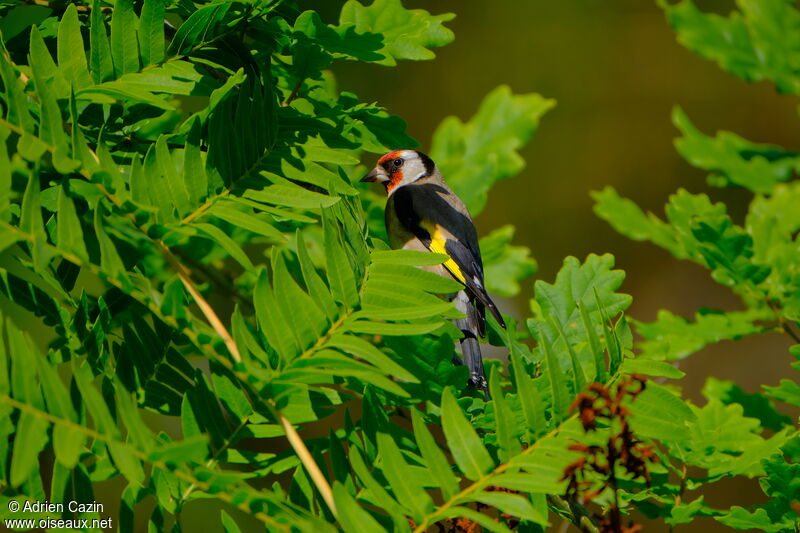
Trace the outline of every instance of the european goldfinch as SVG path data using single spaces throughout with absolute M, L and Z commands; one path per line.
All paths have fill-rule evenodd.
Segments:
M 426 268 L 442 276 L 453 278 L 465 287 L 452 297 L 457 309 L 467 316 L 454 322 L 462 332 L 461 347 L 464 362 L 471 372 L 470 382 L 488 397 L 488 388 L 477 337 L 485 337 L 485 309 L 488 308 L 501 327 L 506 327 L 501 315 L 485 289 L 483 269 L 476 229 L 465 205 L 446 184 L 437 166 L 427 155 L 415 150 L 395 150 L 382 156 L 375 167 L 362 181 L 384 183 L 388 197 L 385 212 L 385 221 L 391 247 L 444 254 L 450 257 L 442 264 Z

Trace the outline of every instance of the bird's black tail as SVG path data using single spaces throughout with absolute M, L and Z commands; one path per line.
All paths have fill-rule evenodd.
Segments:
M 490 399 L 487 380 L 485 375 L 479 343 L 477 338 L 480 330 L 479 324 L 482 318 L 464 290 L 458 292 L 454 299 L 457 309 L 467 316 L 464 318 L 455 320 L 455 325 L 463 332 L 463 337 L 460 341 L 463 361 L 470 371 L 470 382 L 477 388 L 483 391 L 486 401 Z

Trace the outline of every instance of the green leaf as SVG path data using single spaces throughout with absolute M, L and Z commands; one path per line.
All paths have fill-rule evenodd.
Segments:
M 598 303 L 595 299 L 595 294 L 605 313 L 613 317 L 628 308 L 632 300 L 629 295 L 617 293 L 626 275 L 620 270 L 613 270 L 614 257 L 609 254 L 599 256 L 591 253 L 582 264 L 574 257 L 566 257 L 553 285 L 540 280 L 535 283 L 535 300 L 530 303 L 534 310 L 537 323 L 541 324 L 551 339 L 557 339 L 561 332 L 544 317 L 549 317 L 563 329 L 571 343 L 581 339 L 583 324 L 577 302 L 584 304 L 587 314 L 597 317 Z
M 220 246 L 235 260 L 246 270 L 250 271 L 255 268 L 249 258 L 238 244 L 219 228 L 211 224 L 205 223 L 192 223 L 192 226 Z
M 208 455 L 208 438 L 204 435 L 199 435 L 194 437 L 165 444 L 151 451 L 148 456 L 148 461 L 179 465 L 193 462 L 198 463 L 206 460 Z
M 13 455 L 11 461 L 9 480 L 12 486 L 17 487 L 24 483 L 39 467 L 38 456 L 48 442 L 47 431 L 49 425 L 47 421 L 36 414 L 23 410 L 18 423 L 14 438 Z
M 126 275 L 126 270 L 121 258 L 113 242 L 104 229 L 104 210 L 99 205 L 94 214 L 94 229 L 99 243 L 101 260 L 100 265 L 105 274 L 113 278 L 125 279 Z
M 32 71 L 35 87 L 41 104 L 38 136 L 41 142 L 45 143 L 52 156 L 52 163 L 56 170 L 63 174 L 69 174 L 79 166 L 78 162 L 69 158 L 69 140 L 64 129 L 64 120 L 55 96 L 51 91 L 40 71 L 39 64 L 32 59 Z M 34 29 L 30 35 L 33 42 L 38 36 L 38 31 Z
M 127 73 L 139 71 L 139 49 L 137 41 L 138 20 L 133 8 L 133 0 L 118 0 L 112 13 L 111 22 L 111 52 L 115 76 L 118 78 Z
M 226 533 L 242 533 L 238 526 L 234 520 L 229 514 L 222 510 L 221 513 L 221 523 L 225 532 Z
M 350 463 L 355 473 L 368 493 L 364 497 L 372 501 L 377 505 L 388 512 L 394 517 L 395 516 L 405 521 L 405 511 L 372 475 L 368 469 L 360 452 L 355 446 L 351 446 L 349 452 Z
M 591 343 L 593 338 L 599 342 L 599 336 L 604 335 L 611 349 L 609 353 L 612 369 L 616 368 L 621 356 L 617 340 L 607 326 L 607 316 L 620 313 L 631 304 L 631 296 L 615 292 L 621 285 L 625 275 L 622 270 L 613 270 L 614 257 L 608 254 L 601 256 L 590 254 L 582 265 L 575 257 L 566 257 L 553 285 L 539 279 L 535 285 L 535 298 L 531 302 L 533 317 L 527 321 L 528 328 L 538 340 L 546 339 L 556 368 L 565 370 L 570 367 L 575 380 L 576 390 L 581 389 L 586 382 L 586 369 L 604 365 L 601 355 Z M 587 342 L 593 353 L 586 353 Z
M 665 377 L 671 379 L 679 379 L 685 376 L 685 372 L 680 370 L 668 362 L 646 359 L 642 357 L 632 359 L 625 359 L 623 363 L 623 368 L 626 373 L 633 373 L 656 377 Z
M 472 480 L 476 480 L 493 468 L 494 464 L 486 449 L 470 423 L 465 417 L 461 409 L 449 389 L 445 387 L 442 398 L 442 426 L 448 446 L 457 464 L 466 477 Z
M 338 309 L 332 296 L 330 290 L 317 271 L 309 255 L 309 251 L 304 238 L 302 232 L 298 231 L 296 236 L 297 254 L 306 288 L 317 306 L 324 312 L 331 323 L 338 317 Z
M 50 258 L 50 254 L 45 247 L 47 243 L 47 236 L 43 225 L 41 207 L 39 198 L 40 194 L 38 179 L 34 173 L 31 173 L 22 201 L 19 224 L 19 229 L 31 236 L 32 240 L 31 247 L 34 264 L 37 269 L 43 269 Z
M 48 94 L 53 94 L 61 96 L 68 94 L 71 88 L 72 80 L 68 81 L 63 70 L 58 68 L 50 53 L 50 50 L 45 42 L 41 32 L 38 27 L 32 27 L 30 32 L 29 47 L 29 61 L 31 66 L 36 68 L 36 73 L 39 78 L 44 81 L 48 89 Z
M 714 173 L 710 179 L 714 185 L 724 186 L 732 184 L 744 187 L 753 192 L 767 194 L 771 192 L 777 183 L 791 179 L 794 170 L 800 167 L 800 158 L 795 154 L 789 153 L 774 145 L 758 144 L 752 143 L 730 132 L 718 132 L 715 138 L 708 137 L 695 128 L 681 108 L 677 107 L 673 110 L 672 121 L 681 132 L 682 137 L 676 140 L 675 145 L 682 157 L 693 166 Z
M 542 349 L 546 366 L 546 373 L 548 377 L 552 399 L 552 419 L 559 420 L 567 416 L 569 407 L 569 395 L 565 378 L 566 376 L 550 342 L 545 335 L 542 335 Z
M 400 249 L 402 250 L 373 250 L 370 257 L 372 265 L 385 263 L 397 265 L 422 266 L 441 264 L 449 258 L 446 254 L 440 254 L 434 253 Z
M 227 222 L 234 226 L 268 238 L 274 242 L 282 242 L 286 240 L 286 236 L 273 226 L 274 222 L 262 215 L 254 215 L 248 211 L 242 211 L 238 205 L 228 201 L 220 200 L 213 205 L 210 209 L 205 212 L 209 215 L 214 216 Z
M 47 360 L 37 355 L 36 361 L 44 395 L 49 412 L 66 423 L 60 424 L 55 424 L 53 430 L 53 446 L 57 460 L 63 465 L 71 469 L 76 465 L 80 455 L 84 450 L 84 443 L 86 439 L 86 434 L 78 425 L 76 416 L 67 390 L 62 383 L 55 368 L 51 366 Z
M 92 85 L 92 79 L 89 73 L 77 10 L 74 4 L 70 4 L 64 13 L 58 28 L 58 47 L 57 52 L 59 69 L 62 74 L 72 85 L 75 90 Z M 66 96 L 62 94 L 62 98 Z
M 398 502 L 410 512 L 415 521 L 421 522 L 423 516 L 433 510 L 433 502 L 422 486 L 417 484 L 414 478 L 407 473 L 409 466 L 403 458 L 400 450 L 390 435 L 380 432 L 377 436 L 378 447 L 382 463 L 382 471 L 389 483 Z
M 352 267 L 343 247 L 338 223 L 328 211 L 323 211 L 323 221 L 325 252 L 327 267 L 328 284 L 335 299 L 346 306 L 352 308 L 358 303 L 358 297 L 356 286 L 356 281 Z
M 784 402 L 796 406 L 800 406 L 800 386 L 796 381 L 788 379 L 782 379 L 779 385 L 774 387 L 770 386 L 762 385 L 766 395 L 775 400 Z
M 142 486 L 145 480 L 145 474 L 141 462 L 135 455 L 132 450 L 122 443 L 115 441 L 108 441 L 107 447 L 116 467 L 125 478 L 132 484 L 138 486 Z
M 82 364 L 73 358 L 71 368 L 75 383 L 80 393 L 88 413 L 90 413 L 94 421 L 96 429 L 102 434 L 111 437 L 119 438 L 119 431 L 106 403 L 103 398 L 92 383 L 93 377 L 88 364 Z
M 272 205 L 309 209 L 319 209 L 329 207 L 338 202 L 340 198 L 314 192 L 298 186 L 287 183 L 272 185 L 260 190 L 249 190 L 245 192 L 244 197 L 250 199 Z
M 720 401 L 713 399 L 701 409 L 695 408 L 696 418 L 689 423 L 690 440 L 679 443 L 686 463 L 707 469 L 710 475 L 745 475 L 750 476 L 763 475 L 764 471 L 761 462 L 776 452 L 789 439 L 786 431 L 779 432 L 769 439 L 765 439 L 757 434 L 762 430 L 758 420 L 744 417 L 742 405 L 737 404 L 723 405 Z
M 547 517 L 543 515 L 535 509 L 531 502 L 524 496 L 495 491 L 491 492 L 482 491 L 476 494 L 473 498 L 485 505 L 488 505 L 497 509 L 501 512 L 520 519 L 527 520 L 543 525 L 547 524 Z
M 373 335 L 385 335 L 396 336 L 419 335 L 432 332 L 442 326 L 444 322 L 438 321 L 427 321 L 423 323 L 408 323 L 410 324 L 399 323 L 377 322 L 365 320 L 348 320 L 345 324 L 348 331 L 355 333 L 359 333 Z
M 656 321 L 649 323 L 634 321 L 637 333 L 645 340 L 639 345 L 643 358 L 671 361 L 681 360 L 709 345 L 724 340 L 736 340 L 749 335 L 762 332 L 764 327 L 757 322 L 768 318 L 768 312 L 761 310 L 737 311 L 724 313 L 708 311 L 695 314 L 695 322 L 691 322 L 666 310 L 659 310 Z
M 606 221 L 618 232 L 635 241 L 650 241 L 669 251 L 678 258 L 686 257 L 685 253 L 676 241 L 675 230 L 651 213 L 646 214 L 632 201 L 619 195 L 613 187 L 607 186 L 601 191 L 594 191 L 590 194 L 595 201 L 594 210 L 598 217 Z
M 527 430 L 535 435 L 544 432 L 547 426 L 544 413 L 544 409 L 537 390 L 531 378 L 525 370 L 521 353 L 518 351 L 512 351 L 510 358 L 514 373 L 514 380 L 524 416 L 527 423 Z
M 579 302 L 578 306 L 583 326 L 587 336 L 588 346 L 592 354 L 595 365 L 594 381 L 605 382 L 606 376 L 606 365 L 603 348 L 599 338 L 598 332 L 592 323 L 585 304 Z
M 232 5 L 232 2 L 221 2 L 205 6 L 193 12 L 189 17 L 178 29 L 169 46 L 169 55 L 180 55 L 188 53 L 193 48 L 199 47 L 214 37 L 216 26 L 222 22 Z
M 59 188 L 58 199 L 58 219 L 57 243 L 60 249 L 73 253 L 79 258 L 86 262 L 89 256 L 84 243 L 84 236 L 80 221 L 77 216 L 74 204 L 68 196 L 64 184 Z
M 301 351 L 311 347 L 327 329 L 328 321 L 324 314 L 319 310 L 310 296 L 300 288 L 290 274 L 282 257 L 276 254 L 272 263 L 273 269 L 273 287 L 280 309 L 288 312 L 287 320 L 291 325 Z
M 497 367 L 494 367 L 491 373 L 489 384 L 492 399 L 494 407 L 495 425 L 499 452 L 498 453 L 499 458 L 502 462 L 506 462 L 512 457 L 519 453 L 521 449 L 518 437 L 518 433 L 513 413 L 506 400 L 500 382 L 500 372 Z
M 538 126 L 541 115 L 554 106 L 554 101 L 546 99 L 537 94 L 513 95 L 509 87 L 501 85 L 484 98 L 476 114 L 465 124 L 456 117 L 448 117 L 439 125 L 432 139 L 430 155 L 437 165 L 448 183 L 464 202 L 473 216 L 479 215 L 486 203 L 488 190 L 497 181 L 508 178 L 520 172 L 524 167 L 524 161 L 516 151 L 529 141 Z
M 774 404 L 765 395 L 758 393 L 748 394 L 739 386 L 732 381 L 720 380 L 713 377 L 708 377 L 701 393 L 708 399 L 716 399 L 727 405 L 734 403 L 739 404 L 743 407 L 745 417 L 760 419 L 761 425 L 776 432 L 793 422 L 790 417 L 778 413 Z
M 739 506 L 733 506 L 727 514 L 714 518 L 730 528 L 742 530 L 756 530 L 768 533 L 786 531 L 790 531 L 794 528 L 795 520 L 788 518 L 775 522 L 771 519 L 766 510 L 762 508 L 758 508 L 751 512 Z
M 489 235 L 480 239 L 480 248 L 484 265 L 486 284 L 488 291 L 506 297 L 516 296 L 520 291 L 519 282 L 535 273 L 537 269 L 537 263 L 530 255 L 530 251 L 527 247 L 515 246 L 510 245 L 515 229 L 511 224 L 492 231 Z
M 331 54 L 341 54 L 364 61 L 378 61 L 385 60 L 385 56 L 377 51 L 383 47 L 383 40 L 380 35 L 369 33 L 357 34 L 355 28 L 350 24 L 346 24 L 336 27 L 325 24 L 318 13 L 311 11 L 304 11 L 295 19 L 294 30 L 298 43 L 294 46 L 292 61 L 293 73 L 298 80 L 317 77 L 322 69 L 328 66 L 332 60 Z
M 409 382 L 415 383 L 420 382 L 414 375 L 394 361 L 389 357 L 379 350 L 372 344 L 358 337 L 339 333 L 331 337 L 326 344 L 329 347 L 336 348 L 340 350 L 351 354 L 373 365 L 387 375 L 396 377 Z
M 402 264 L 375 263 L 369 268 L 368 291 L 390 288 L 393 292 L 416 291 L 423 290 L 429 292 L 441 294 L 449 294 L 462 289 L 463 285 L 456 281 L 425 270 Z
M 371 5 L 365 6 L 356 0 L 348 0 L 342 8 L 340 16 L 341 30 L 347 31 L 347 25 L 352 25 L 358 34 L 378 33 L 383 37 L 383 46 L 378 52 L 385 57 L 377 63 L 391 66 L 396 65 L 396 61 L 400 59 L 422 60 L 433 59 L 436 55 L 427 48 L 442 46 L 452 42 L 454 38 L 453 33 L 442 24 L 456 17 L 451 13 L 439 15 L 433 15 L 422 9 L 409 10 L 404 8 L 400 0 L 374 0 Z
M 165 0 L 145 0 L 141 12 L 140 25 L 138 31 L 140 49 L 143 66 L 147 66 L 153 64 L 158 64 L 164 61 L 165 47 L 164 37 L 165 13 Z
M 688 439 L 690 435 L 687 425 L 694 422 L 697 418 L 688 405 L 667 389 L 649 381 L 645 389 L 630 406 L 631 415 L 630 422 L 633 431 L 642 437 L 658 439 L 665 442 L 679 441 Z
M 343 528 L 346 532 L 361 533 L 368 533 L 386 531 L 369 513 L 359 506 L 343 485 L 337 481 L 333 486 L 333 493 L 340 520 Z
M 435 484 L 441 489 L 444 496 L 449 499 L 456 495 L 458 491 L 458 480 L 453 473 L 449 464 L 444 454 L 426 425 L 422 414 L 416 409 L 411 409 L 413 429 L 417 445 L 424 460 L 434 479 Z
M 186 214 L 191 211 L 194 206 L 190 203 L 189 196 L 183 176 L 179 175 L 174 161 L 167 145 L 165 135 L 160 135 L 155 145 L 155 153 L 157 164 L 169 190 L 169 196 L 175 209 L 179 215 Z M 147 168 L 147 161 L 144 166 Z
M 721 68 L 748 81 L 772 80 L 780 91 L 796 94 L 800 93 L 800 80 L 795 62 L 800 46 L 800 39 L 794 31 L 800 24 L 800 12 L 793 3 L 785 0 L 764 0 L 756 2 L 747 1 L 737 2 L 740 11 L 732 11 L 728 17 L 712 14 L 704 14 L 689 0 L 684 0 L 674 5 L 665 0 L 660 0 L 659 4 L 666 12 L 670 23 L 675 29 L 681 44 L 705 58 L 715 61 Z
M 200 119 L 192 119 L 184 150 L 184 160 L 183 164 L 186 187 L 189 195 L 189 204 L 196 207 L 208 195 L 208 180 L 200 146 L 201 144 L 202 127 Z
M 29 27 L 40 24 L 53 12 L 49 7 L 37 5 L 19 5 L 14 7 L 3 16 L 0 20 L 0 33 L 6 43 L 21 33 Z
M 110 80 L 114 77 L 114 66 L 104 18 L 100 5 L 100 0 L 93 0 L 90 18 L 91 19 L 90 30 L 90 62 L 92 75 L 95 83 L 99 83 Z
M 254 305 L 259 326 L 269 345 L 285 361 L 290 360 L 300 352 L 290 328 L 286 322 L 285 315 L 278 306 L 279 304 L 271 286 L 267 271 L 262 269 L 259 273 L 254 292 Z

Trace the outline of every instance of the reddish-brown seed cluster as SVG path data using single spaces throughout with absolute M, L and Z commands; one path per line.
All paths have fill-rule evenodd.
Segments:
M 625 378 L 616 388 L 614 392 L 610 388 L 598 383 L 591 384 L 588 389 L 577 396 L 570 409 L 578 411 L 580 421 L 586 432 L 595 431 L 600 420 L 604 425 L 613 429 L 606 445 L 589 445 L 573 442 L 568 449 L 581 453 L 579 457 L 565 468 L 562 480 L 568 480 L 567 496 L 584 504 L 592 501 L 609 487 L 613 490 L 614 500 L 605 516 L 596 516 L 598 526 L 603 533 L 634 533 L 641 530 L 641 525 L 633 524 L 623 525 L 616 494 L 617 486 L 617 467 L 621 467 L 634 478 L 643 478 L 649 487 L 650 475 L 647 468 L 648 463 L 659 462 L 652 445 L 646 445 L 635 438 L 628 421 L 629 411 L 622 403 L 627 399 L 633 400 L 645 389 L 646 379 L 642 376 L 634 374 Z M 593 473 L 602 476 L 599 481 Z

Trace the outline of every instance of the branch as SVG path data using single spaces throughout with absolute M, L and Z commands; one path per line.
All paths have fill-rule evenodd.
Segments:
M 282 531 L 291 532 L 290 527 L 277 521 L 272 517 L 263 512 L 253 512 L 246 502 L 234 503 L 233 498 L 227 492 L 213 491 L 210 484 L 200 480 L 191 474 L 169 466 L 161 460 L 149 460 L 149 455 L 131 446 L 129 442 L 125 442 L 114 439 L 93 429 L 76 423 L 70 420 L 57 417 L 28 404 L 20 402 L 3 393 L 0 397 L 1 402 L 45 420 L 50 423 L 65 426 L 80 432 L 89 437 L 107 444 L 113 442 L 125 448 L 139 459 L 165 471 L 173 474 L 184 481 L 197 486 L 217 498 L 255 517 L 266 525 L 274 527 Z
M 304 466 L 307 472 L 316 486 L 334 517 L 338 520 L 338 515 L 330 485 L 297 431 L 288 419 L 275 407 L 273 401 L 266 403 L 270 408 L 285 432 L 287 439 Z

